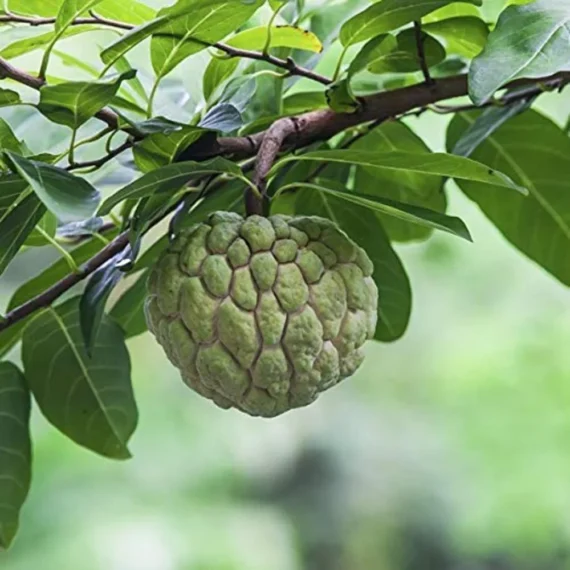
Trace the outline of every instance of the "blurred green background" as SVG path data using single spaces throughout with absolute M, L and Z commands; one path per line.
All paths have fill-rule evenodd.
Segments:
M 11 552 L 0 555 L 1 570 L 551 570 L 570 568 L 570 304 L 567 289 L 513 249 L 456 187 L 449 186 L 450 211 L 464 218 L 474 237 L 474 245 L 438 233 L 426 243 L 397 247 L 413 282 L 414 306 L 409 331 L 394 345 L 369 344 L 367 361 L 355 376 L 322 396 L 314 405 L 272 420 L 254 419 L 235 411 L 223 411 L 188 390 L 149 333 L 129 341 L 141 421 L 132 443 L 133 460 L 123 464 L 101 459 L 71 443 L 34 414 L 35 464 L 33 490 L 23 511 L 21 532 Z M 0 309 L 4 309 L 15 287 L 54 258 L 54 253 L 33 248 L 4 274 L 0 285 Z M 35 144 L 44 150 L 48 136 L 61 145 L 60 129 L 32 118 L 7 117 L 22 138 L 42 131 Z M 443 148 L 447 117 L 425 115 L 409 122 L 435 151 Z M 562 125 L 570 112 L 569 94 L 542 96 L 538 108 Z M 63 43 L 61 49 L 96 62 L 95 48 L 106 36 L 91 34 Z M 200 85 L 187 69 L 202 69 L 207 58 L 198 55 L 176 74 L 190 93 L 199 93 Z M 75 77 L 62 63 L 53 74 Z M 503 4 L 498 1 L 485 5 L 490 14 Z M 30 58 L 15 62 L 33 69 Z

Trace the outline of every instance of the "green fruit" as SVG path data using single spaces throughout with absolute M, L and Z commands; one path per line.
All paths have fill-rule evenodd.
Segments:
M 252 216 L 245 219 L 234 213 L 218 212 L 209 216 L 206 222 L 181 231 L 155 265 L 149 279 L 149 294 L 145 307 L 149 328 L 190 387 L 223 408 L 235 407 L 251 415 L 270 417 L 312 403 L 319 394 L 355 372 L 363 360 L 362 345 L 375 334 L 378 292 L 372 277 L 373 265 L 365 252 L 331 221 L 319 217 Z

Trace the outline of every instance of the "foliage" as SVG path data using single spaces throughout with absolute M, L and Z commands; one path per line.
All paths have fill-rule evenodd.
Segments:
M 48 420 L 73 441 L 107 457 L 129 458 L 128 443 L 137 423 L 137 409 L 130 381 L 130 362 L 124 339 L 146 331 L 142 310 L 148 266 L 163 252 L 170 236 L 155 239 L 153 228 L 168 220 L 170 235 L 218 210 L 252 213 L 315 214 L 335 221 L 370 254 L 382 305 L 376 339 L 392 343 L 404 334 L 411 311 L 411 283 L 392 243 L 427 240 L 438 229 L 470 240 L 465 224 L 446 210 L 452 178 L 514 247 L 563 284 L 570 284 L 567 250 L 570 244 L 570 203 L 566 189 L 570 166 L 568 133 L 531 106 L 544 91 L 560 90 L 569 82 L 568 3 L 564 0 L 511 1 L 495 22 L 484 19 L 479 1 L 367 0 L 328 2 L 317 0 L 180 0 L 156 12 L 138 0 L 9 0 L 0 11 L 0 23 L 6 42 L 0 53 L 0 154 L 0 273 L 31 247 L 47 247 L 62 257 L 17 289 L 0 324 L 0 356 L 21 344 L 22 370 L 7 361 L 0 364 L 0 449 L 0 547 L 9 547 L 30 481 L 29 395 Z M 415 114 L 444 113 L 451 115 L 445 153 L 433 153 L 413 130 Z M 83 61 L 66 51 L 66 38 L 81 34 L 93 45 L 94 61 Z M 124 275 L 133 275 L 133 284 L 115 303 L 112 290 Z M 42 126 L 23 141 L 19 135 L 28 120 Z M 185 74 L 193 78 L 188 97 L 181 79 Z M 194 87 L 201 76 L 201 93 Z

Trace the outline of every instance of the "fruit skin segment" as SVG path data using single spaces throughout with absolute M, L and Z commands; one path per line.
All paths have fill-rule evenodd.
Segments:
M 181 230 L 154 266 L 149 277 L 145 313 L 149 328 L 188 386 L 222 408 L 235 408 L 253 416 L 273 417 L 313 402 L 319 394 L 353 374 L 365 358 L 361 347 L 374 336 L 377 319 L 378 291 L 372 278 L 373 266 L 367 254 L 330 220 L 318 217 L 258 216 L 243 217 L 235 213 L 215 212 L 204 222 Z

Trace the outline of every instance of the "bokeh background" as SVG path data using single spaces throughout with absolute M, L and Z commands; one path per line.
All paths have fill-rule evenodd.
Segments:
M 414 304 L 410 328 L 403 339 L 391 345 L 369 344 L 365 364 L 354 377 L 321 396 L 314 405 L 271 420 L 253 419 L 234 411 L 223 411 L 188 390 L 148 333 L 129 341 L 141 422 L 130 446 L 135 458 L 125 463 L 107 461 L 75 446 L 34 413 L 35 463 L 33 489 L 23 512 L 21 533 L 11 551 L 0 555 L 1 570 L 399 570 L 556 570 L 570 568 L 570 300 L 567 289 L 514 250 L 453 184 L 449 184 L 450 211 L 464 218 L 474 237 L 473 245 L 439 233 L 426 243 L 397 246 L 413 284 Z M 33 148 L 44 150 L 63 146 L 68 133 L 27 108 L 2 115 Z M 192 111 L 197 104 L 206 56 L 198 54 L 171 75 L 162 104 Z M 55 253 L 36 247 L 14 262 L 0 280 L 0 309 L 4 309 L 15 287 L 55 259 Z M 112 39 L 108 33 L 92 33 L 62 42 L 60 49 L 97 66 L 97 46 Z M 443 150 L 447 117 L 424 115 L 409 122 L 434 150 Z M 542 96 L 537 107 L 563 126 L 570 113 L 569 94 Z M 54 59 L 53 75 L 75 79 L 82 74 Z M 0 46 L 34 31 L 0 30 Z M 484 0 L 485 15 L 492 18 L 505 2 Z M 27 56 L 13 62 L 27 69 L 37 69 L 37 56 Z M 141 48 L 131 61 L 148 70 L 148 54 Z M 293 89 L 315 88 L 300 81 Z M 349 1 L 331 2 L 330 10 Z

